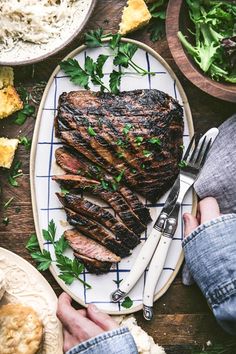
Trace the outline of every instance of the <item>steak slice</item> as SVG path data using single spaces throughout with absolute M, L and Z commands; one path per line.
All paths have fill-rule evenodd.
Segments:
M 68 230 L 64 232 L 64 237 L 68 242 L 70 246 L 75 252 L 75 256 L 81 260 L 87 267 L 85 256 L 88 260 L 88 265 L 90 268 L 89 270 L 91 271 L 91 264 L 94 268 L 94 272 L 97 273 L 104 272 L 104 267 L 107 271 L 109 270 L 108 266 L 110 266 L 114 263 L 118 263 L 121 259 L 116 255 L 103 246 L 99 244 L 93 240 L 85 236 L 77 230 L 73 229 L 72 230 Z
M 113 234 L 112 234 L 98 223 L 84 216 L 69 209 L 65 208 L 67 216 L 67 221 L 79 231 L 97 241 L 122 258 L 130 255 L 130 250 L 126 246 L 122 245 L 121 241 L 117 240 Z
M 118 176 L 124 170 L 123 181 L 143 195 L 147 196 L 150 200 L 154 200 L 166 191 L 173 182 L 179 170 L 178 164 L 182 155 L 183 111 L 178 102 L 163 92 L 156 90 L 137 90 L 121 93 L 117 96 L 107 93 L 102 94 L 89 91 L 80 91 L 65 93 L 60 96 L 56 126 L 57 135 L 61 137 L 66 143 L 74 148 L 94 163 L 106 170 L 114 176 Z M 92 127 L 94 134 L 88 134 Z
M 79 262 L 83 263 L 86 269 L 91 273 L 97 274 L 97 275 L 109 272 L 109 271 L 111 267 L 111 263 L 109 262 L 99 261 L 95 259 L 82 255 L 76 252 L 74 252 L 75 259 L 76 258 L 77 258 Z
M 81 189 L 85 189 L 95 196 L 99 197 L 110 205 L 118 215 L 125 225 L 136 234 L 139 235 L 146 230 L 146 227 L 134 213 L 126 201 L 123 197 L 119 192 L 106 190 L 102 187 L 100 183 L 94 180 L 88 179 L 79 175 L 63 175 L 59 176 L 55 176 L 51 178 L 61 184 L 67 188 Z
M 61 147 L 56 150 L 55 154 L 56 160 L 58 165 L 67 172 L 71 174 L 81 175 L 87 177 L 101 181 L 102 180 L 110 184 L 111 185 L 115 182 L 114 179 L 98 166 L 94 164 L 83 156 L 74 150 L 67 147 Z M 129 205 L 133 211 L 144 225 L 146 225 L 152 221 L 149 209 L 144 206 L 135 194 L 130 189 L 123 185 L 118 184 L 117 188 L 119 192 Z
M 140 243 L 139 237 L 126 227 L 123 223 L 118 221 L 110 212 L 99 206 L 89 201 L 84 199 L 77 195 L 69 193 L 63 196 L 57 193 L 57 195 L 63 206 L 88 217 L 95 221 L 97 221 L 108 229 L 126 246 L 132 250 L 136 245 Z

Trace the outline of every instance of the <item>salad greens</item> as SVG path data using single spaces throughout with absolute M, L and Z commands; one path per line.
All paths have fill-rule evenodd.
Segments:
M 189 10 L 190 18 L 193 24 L 193 29 L 189 30 L 190 36 L 194 36 L 194 44 L 191 44 L 189 40 L 182 32 L 178 32 L 178 36 L 183 45 L 199 66 L 199 67 L 213 79 L 217 81 L 221 80 L 232 83 L 236 83 L 236 14 L 236 3 L 234 2 L 206 0 L 186 0 Z

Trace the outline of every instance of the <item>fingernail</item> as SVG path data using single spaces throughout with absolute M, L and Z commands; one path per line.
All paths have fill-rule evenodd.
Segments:
M 91 303 L 90 308 L 93 312 L 99 312 L 99 310 L 96 305 L 92 304 Z

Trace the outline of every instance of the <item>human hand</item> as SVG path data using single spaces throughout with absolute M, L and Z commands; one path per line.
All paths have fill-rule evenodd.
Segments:
M 62 293 L 59 297 L 58 303 L 57 316 L 61 322 L 63 326 L 64 342 L 63 348 L 65 352 L 80 343 L 98 335 L 106 331 L 109 331 L 118 327 L 118 324 L 108 315 L 99 311 L 96 305 L 90 304 L 87 309 L 75 310 L 71 305 L 72 298 L 66 293 Z
M 184 229 L 184 236 L 186 237 L 200 225 L 217 217 L 220 216 L 220 211 L 219 206 L 215 198 L 211 197 L 206 197 L 198 203 L 198 205 L 197 216 L 195 217 L 189 213 L 185 213 L 183 216 L 185 228 Z

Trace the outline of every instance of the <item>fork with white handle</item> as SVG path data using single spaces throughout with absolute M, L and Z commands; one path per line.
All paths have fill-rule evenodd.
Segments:
M 111 294 L 112 299 L 114 302 L 118 302 L 127 295 L 134 286 L 138 280 L 144 272 L 150 261 L 154 253 L 159 241 L 166 224 L 169 215 L 173 209 L 176 201 L 179 194 L 180 182 L 180 174 L 176 180 L 173 186 L 162 210 L 148 238 L 144 244 L 132 268 L 127 277 L 121 282 L 120 287 L 116 291 Z M 207 149 L 209 149 L 211 143 L 218 132 L 217 128 L 213 128 L 212 134 L 211 138 L 208 138 Z M 193 146 L 194 139 L 192 139 L 187 150 L 183 159 L 187 159 L 188 156 Z M 199 154 L 202 153 L 197 145 L 195 148 L 195 153 L 198 148 Z M 208 131 L 201 140 L 206 136 L 206 134 L 210 135 L 210 131 Z M 205 155 L 208 152 L 204 149 Z M 149 302 L 145 305 L 149 307 Z M 149 309 L 150 308 L 146 307 L 148 313 Z M 153 305 L 150 303 L 150 307 Z
M 203 136 L 188 155 L 185 166 L 181 168 L 179 176 L 180 182 L 180 187 L 177 200 L 176 201 L 174 207 L 166 220 L 164 228 L 158 245 L 151 260 L 147 274 L 143 297 L 143 314 L 145 319 L 151 320 L 153 316 L 153 302 L 155 293 L 155 289 L 163 269 L 167 254 L 178 224 L 178 216 L 180 207 L 186 193 L 195 182 L 204 163 L 208 152 L 213 142 L 218 134 L 218 128 L 212 128 Z

